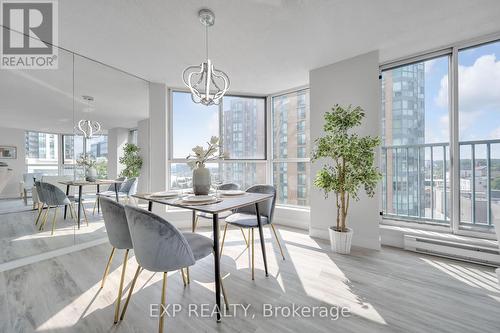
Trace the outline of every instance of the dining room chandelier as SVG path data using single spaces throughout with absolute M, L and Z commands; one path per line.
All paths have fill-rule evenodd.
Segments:
M 222 71 L 215 68 L 208 55 L 208 28 L 214 25 L 215 21 L 215 14 L 209 9 L 202 9 L 198 12 L 200 21 L 205 27 L 206 60 L 197 66 L 189 66 L 183 71 L 182 78 L 185 85 L 189 88 L 193 102 L 202 104 L 207 106 L 212 105 L 218 105 L 229 88 L 230 82 L 228 75 Z

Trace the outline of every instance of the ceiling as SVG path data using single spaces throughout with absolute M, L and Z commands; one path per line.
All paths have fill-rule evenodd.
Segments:
M 366 52 L 379 49 L 381 62 L 398 58 L 487 34 L 500 32 L 500 0 L 377 0 L 212 0 L 208 1 L 180 0 L 67 0 L 59 2 L 59 46 L 130 73 L 149 81 L 166 83 L 169 87 L 182 88 L 181 73 L 186 66 L 200 63 L 204 57 L 204 30 L 197 17 L 198 10 L 207 6 L 215 12 L 216 24 L 210 30 L 210 56 L 216 67 L 225 71 L 231 78 L 231 92 L 239 93 L 270 94 L 307 84 L 310 70 Z M 0 71 L 0 126 L 15 127 L 44 131 L 72 132 L 76 121 L 87 118 L 100 121 L 105 129 L 116 127 L 136 127 L 138 121 L 148 117 L 147 82 L 79 56 L 75 57 L 75 91 L 73 96 L 72 54 L 60 50 L 58 71 Z M 91 95 L 95 98 L 94 112 L 82 113 L 86 106 L 81 95 Z
M 155 82 L 163 82 L 172 87 L 182 87 L 181 73 L 186 66 L 200 63 L 204 57 L 204 29 L 198 20 L 197 13 L 200 8 L 209 6 L 216 14 L 216 23 L 210 30 L 210 56 L 217 67 L 227 72 L 232 82 L 231 91 L 268 94 L 307 84 L 309 70 L 369 51 L 380 49 L 381 61 L 390 60 L 448 44 L 495 32 L 500 32 L 500 1 L 496 0 L 307 0 L 212 0 L 208 1 L 180 0 L 93 0 L 81 1 L 59 1 L 60 45 L 72 50 Z

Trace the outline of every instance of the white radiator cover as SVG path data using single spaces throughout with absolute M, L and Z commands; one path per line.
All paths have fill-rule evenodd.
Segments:
M 468 244 L 463 242 L 459 242 L 430 237 L 415 235 L 404 235 L 404 249 L 411 251 L 430 254 L 454 259 L 477 263 L 496 267 L 500 266 L 500 253 L 498 247 L 483 246 L 475 244 Z

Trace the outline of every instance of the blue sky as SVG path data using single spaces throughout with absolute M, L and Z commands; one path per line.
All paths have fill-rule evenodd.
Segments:
M 500 139 L 500 42 L 460 51 L 459 54 L 459 105 L 460 141 L 471 140 Z M 449 141 L 448 120 L 447 86 L 448 64 L 448 57 L 443 57 L 425 62 L 426 71 L 425 76 L 426 142 L 440 142 Z

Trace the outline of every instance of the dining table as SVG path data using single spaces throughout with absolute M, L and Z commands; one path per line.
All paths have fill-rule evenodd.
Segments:
M 266 278 L 268 275 L 267 261 L 261 217 L 259 211 L 259 203 L 273 198 L 273 194 L 267 194 L 243 192 L 239 195 L 225 196 L 222 194 L 217 195 L 213 203 L 196 203 L 186 202 L 180 195 L 172 198 L 160 197 L 150 193 L 135 194 L 134 197 L 148 202 L 148 210 L 152 212 L 153 204 L 158 204 L 191 210 L 192 212 L 192 223 L 194 224 L 195 217 L 197 212 L 209 213 L 213 216 L 212 220 L 214 259 L 215 287 L 216 307 L 217 321 L 221 322 L 221 302 L 220 295 L 221 291 L 220 278 L 219 222 L 219 214 L 223 212 L 237 209 L 246 206 L 255 205 L 255 209 L 257 220 L 263 257 Z
M 125 181 L 121 180 L 116 180 L 101 179 L 93 181 L 80 180 L 72 181 L 60 181 L 59 183 L 66 186 L 66 195 L 68 196 L 70 192 L 70 187 L 78 187 L 78 204 L 77 219 L 78 229 L 80 229 L 81 209 L 82 201 L 82 197 L 83 187 L 88 186 L 97 186 L 96 195 L 100 194 L 100 185 L 114 185 L 114 190 L 117 202 L 119 202 L 119 196 L 118 194 L 119 186 Z M 67 206 L 65 206 L 64 211 L 64 219 L 66 219 L 67 213 Z M 98 214 L 100 211 L 100 204 L 98 199 L 97 201 L 97 206 Z

